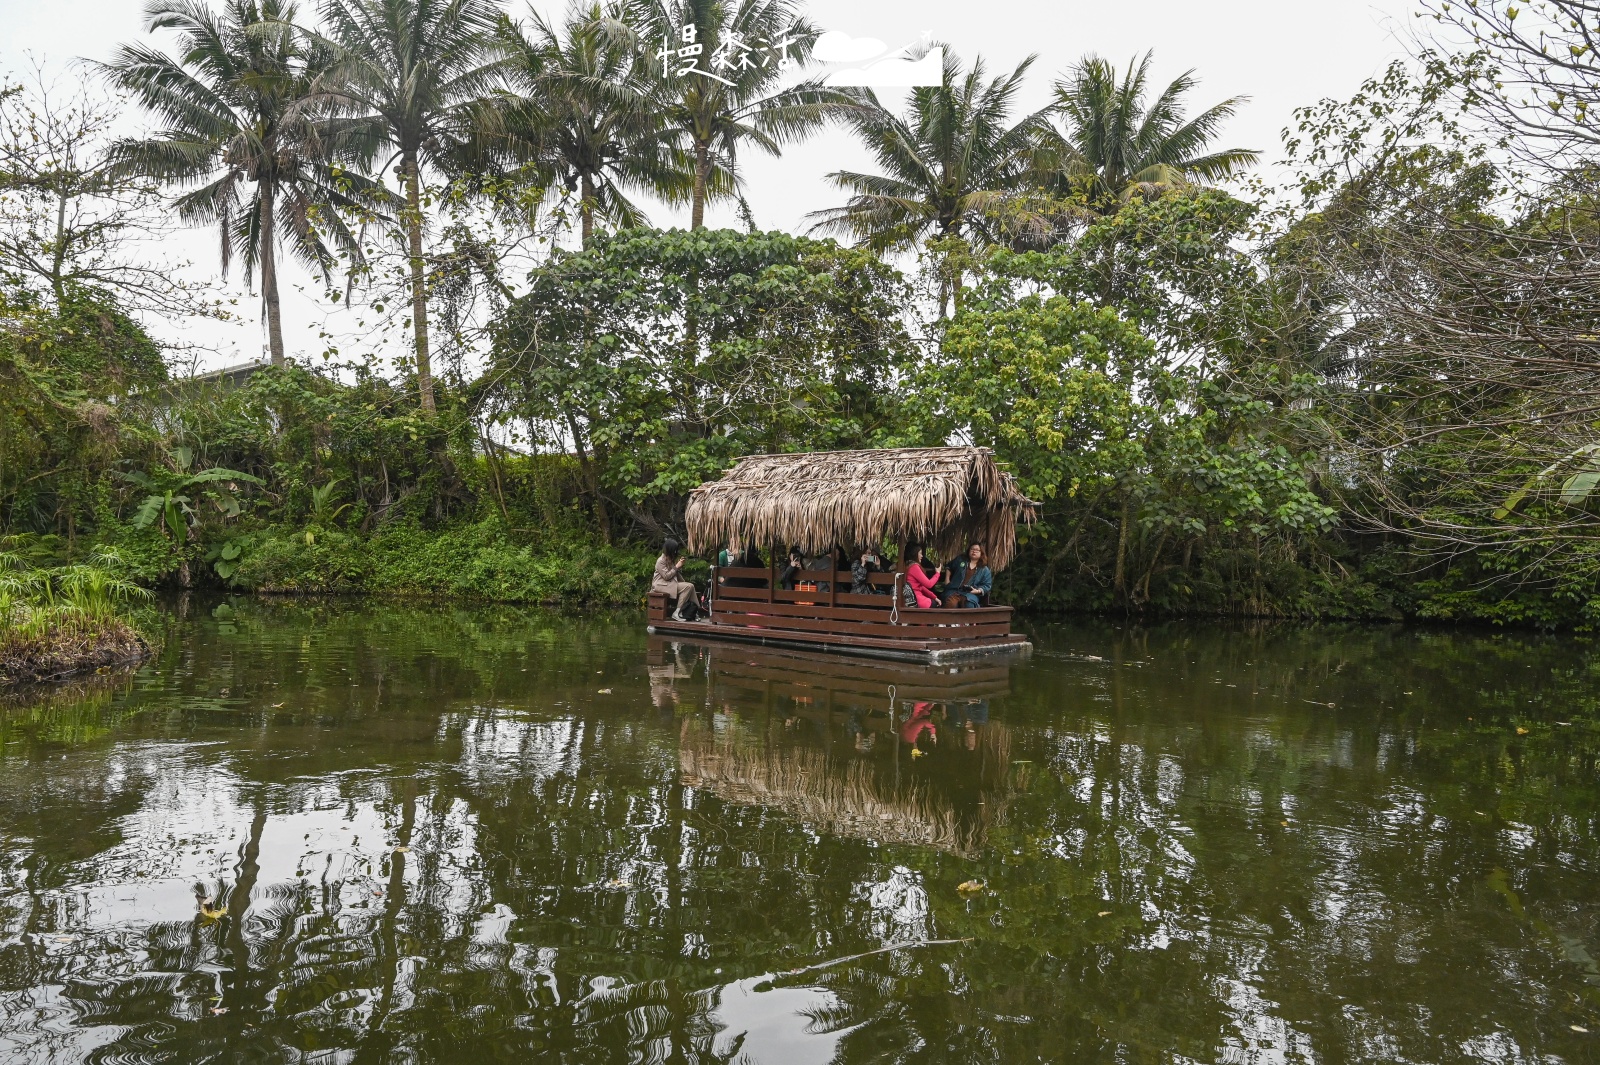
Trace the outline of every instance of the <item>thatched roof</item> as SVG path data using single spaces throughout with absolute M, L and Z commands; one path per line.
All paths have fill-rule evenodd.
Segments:
M 1023 496 L 1011 475 L 999 469 L 989 448 L 945 447 L 759 455 L 742 457 L 722 479 L 701 485 L 691 493 L 686 518 L 690 552 L 701 553 L 731 542 L 768 546 L 797 544 L 810 555 L 841 545 L 848 549 L 889 541 L 925 543 L 943 559 L 955 558 L 973 541 L 984 543 L 993 570 L 1005 569 L 1014 554 L 1016 524 L 1035 520 L 1038 505 Z

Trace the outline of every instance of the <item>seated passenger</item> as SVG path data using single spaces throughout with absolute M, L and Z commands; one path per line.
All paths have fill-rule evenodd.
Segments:
M 788 560 L 778 579 L 778 586 L 782 589 L 788 591 L 795 591 L 799 578 L 799 574 L 805 570 L 805 559 L 798 545 L 789 548 Z
M 670 618 L 677 621 L 694 621 L 698 613 L 698 600 L 696 586 L 683 578 L 679 543 L 674 539 L 668 538 L 664 541 L 662 554 L 657 559 L 650 591 L 666 593 L 676 603 Z
M 986 561 L 986 551 L 981 543 L 972 543 L 969 548 L 966 556 L 947 567 L 948 579 L 945 593 L 947 597 L 955 597 L 957 606 L 975 608 L 987 605 L 992 588 L 992 573 Z
M 881 562 L 875 551 L 867 547 L 851 567 L 853 582 L 851 589 L 852 594 L 864 594 L 868 595 L 881 594 L 882 590 L 874 586 L 871 581 L 871 575 L 880 572 Z
M 906 586 L 912 596 L 914 606 L 925 609 L 941 606 L 939 597 L 935 591 L 935 585 L 937 581 L 937 571 L 932 570 L 921 545 L 913 544 L 907 547 L 906 556 L 908 563 L 906 571 Z
M 830 576 L 836 568 L 836 559 L 833 552 L 826 552 L 805 557 L 805 571 L 819 576 L 805 578 L 815 582 L 817 591 L 825 593 L 831 591 L 832 582 L 821 578 Z
M 752 542 L 742 553 L 737 551 L 736 545 L 731 545 L 719 554 L 719 567 L 761 569 L 766 567 L 759 551 Z M 757 588 L 766 588 L 767 579 L 755 577 L 722 577 L 720 583 L 728 587 Z

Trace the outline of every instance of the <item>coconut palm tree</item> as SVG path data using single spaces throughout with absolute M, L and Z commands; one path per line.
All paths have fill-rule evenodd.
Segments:
M 1110 62 L 1090 55 L 1055 85 L 1056 103 L 1066 128 L 1054 141 L 1056 185 L 1085 198 L 1093 211 L 1108 212 L 1135 196 L 1153 194 L 1175 186 L 1219 181 L 1258 160 L 1259 152 L 1239 148 L 1206 151 L 1223 124 L 1248 97 L 1239 96 L 1224 100 L 1191 119 L 1184 118 L 1183 99 L 1198 83 L 1192 70 L 1173 80 L 1152 102 L 1146 100 L 1151 52 L 1131 63 L 1120 80 Z
M 277 366 L 285 362 L 278 284 L 278 246 L 283 241 L 304 261 L 329 276 L 337 250 L 359 258 L 359 245 L 335 208 L 349 208 L 368 183 L 338 174 L 329 161 L 338 147 L 319 115 L 317 84 L 331 57 L 295 29 L 295 6 L 283 0 L 228 0 L 219 14 L 196 0 L 156 0 L 147 10 L 147 30 L 176 30 L 180 54 L 175 58 L 152 46 L 126 44 L 104 68 L 111 79 L 165 124 L 153 137 L 119 141 L 110 150 L 117 166 L 173 184 L 197 187 L 176 198 L 177 213 L 186 222 L 218 225 L 224 276 L 236 254 L 242 258 L 247 284 L 259 269 L 271 360 Z
M 1011 73 L 988 80 L 981 57 L 966 72 L 952 50 L 945 48 L 941 85 L 912 89 L 907 113 L 898 116 L 886 108 L 871 89 L 846 90 L 851 104 L 837 112 L 876 158 L 882 173 L 833 172 L 828 179 L 852 196 L 844 206 L 811 213 L 815 230 L 837 232 L 879 252 L 913 249 L 924 241 L 956 238 L 984 245 L 1004 240 L 1006 207 L 1025 197 L 1035 186 L 1034 164 L 1037 146 L 1048 131 L 1048 109 L 1013 118 L 1018 90 L 1035 57 L 1025 58 Z
M 405 201 L 399 216 L 408 260 L 414 346 L 420 407 L 429 413 L 435 410 L 428 327 L 427 284 L 424 255 L 423 166 L 445 166 L 452 152 L 472 139 L 473 117 L 494 85 L 497 71 L 489 46 L 499 10 L 491 0 L 328 0 L 321 9 L 323 27 L 337 61 L 326 82 L 345 117 L 339 125 L 363 165 L 385 171 L 395 165 Z
M 738 195 L 738 152 L 748 144 L 775 156 L 785 144 L 801 139 L 822 126 L 839 95 L 810 81 L 786 90 L 777 88 L 788 72 L 808 63 L 817 30 L 800 15 L 796 0 L 681 0 L 676 4 L 644 0 L 634 7 L 651 55 L 651 96 L 690 165 L 691 228 L 703 228 L 706 203 L 713 199 Z
M 573 5 L 559 30 L 535 11 L 529 29 L 504 19 L 496 36 L 504 77 L 516 94 L 489 124 L 500 129 L 512 156 L 546 173 L 557 186 L 577 195 L 582 245 L 589 246 L 597 218 L 622 228 L 646 224 L 644 212 L 629 198 L 629 191 L 649 192 L 669 201 L 687 201 L 692 187 L 683 153 L 675 148 L 640 74 L 639 38 L 620 3 Z
M 871 89 L 846 90 L 852 105 L 839 111 L 840 117 L 875 156 L 883 174 L 836 171 L 828 179 L 852 195 L 846 206 L 813 212 L 814 229 L 839 232 L 877 251 L 907 250 L 930 238 L 960 237 L 990 242 L 996 239 L 993 208 L 1008 196 L 1029 188 L 1033 152 L 1045 128 L 1045 111 L 1012 120 L 1015 98 L 1034 57 L 1025 58 L 1011 73 L 988 81 L 981 57 L 964 73 L 959 58 L 946 47 L 941 85 L 912 89 L 908 111 L 901 117 L 886 108 Z

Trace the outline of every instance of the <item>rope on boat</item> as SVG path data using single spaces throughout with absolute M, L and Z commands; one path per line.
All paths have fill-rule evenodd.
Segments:
M 900 622 L 899 610 L 901 598 L 901 584 L 902 574 L 896 571 L 894 578 L 890 623 L 898 626 Z

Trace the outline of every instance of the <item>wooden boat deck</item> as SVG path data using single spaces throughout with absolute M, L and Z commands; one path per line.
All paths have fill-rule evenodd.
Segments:
M 817 589 L 791 591 L 774 587 L 776 574 L 769 569 L 714 568 L 710 617 L 694 622 L 673 621 L 667 596 L 653 592 L 649 598 L 648 627 L 652 634 L 737 640 L 773 646 L 810 648 L 848 654 L 929 662 L 942 662 L 990 654 L 1025 652 L 1032 649 L 1026 637 L 1011 632 L 1012 607 L 994 606 L 969 609 L 915 609 L 898 607 L 893 594 L 851 594 L 851 573 L 806 572 L 805 579 L 819 584 Z M 896 589 L 896 574 L 878 574 L 872 582 L 888 593 Z

